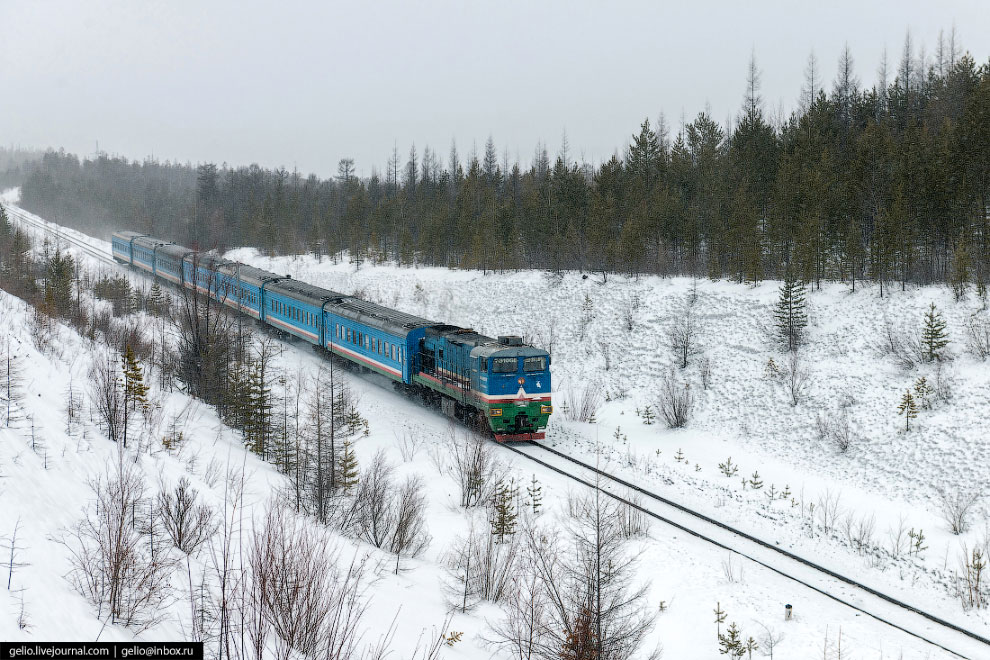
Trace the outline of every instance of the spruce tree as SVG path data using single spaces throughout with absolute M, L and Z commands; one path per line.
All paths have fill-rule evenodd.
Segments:
M 747 651 L 744 643 L 741 637 L 741 633 L 736 623 L 732 622 L 728 628 L 726 634 L 719 634 L 719 652 L 723 655 L 729 655 L 730 658 L 739 658 L 744 656 Z
M 945 320 L 932 302 L 925 316 L 922 337 L 922 346 L 926 360 L 930 362 L 942 359 L 943 350 L 949 343 Z
M 491 533 L 500 542 L 504 541 L 505 537 L 515 534 L 518 515 L 516 505 L 518 490 L 513 479 L 508 481 L 501 481 L 497 484 L 492 498 L 490 515 Z
M 917 417 L 918 409 L 913 395 L 910 390 L 906 390 L 898 409 L 899 414 L 904 415 L 906 423 L 905 430 L 910 431 L 910 420 Z
M 792 270 L 788 269 L 780 289 L 779 299 L 774 311 L 775 322 L 781 342 L 791 351 L 797 350 L 803 337 L 803 331 L 807 324 L 805 293 L 805 286 L 794 274 Z
M 162 315 L 165 311 L 167 305 L 167 301 L 160 283 L 156 280 L 153 284 L 150 290 L 147 305 L 149 313 L 156 316 Z

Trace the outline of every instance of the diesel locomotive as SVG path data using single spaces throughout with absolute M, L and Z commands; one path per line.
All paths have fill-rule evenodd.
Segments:
M 112 254 L 114 259 L 182 288 L 193 289 L 288 335 L 307 341 L 364 369 L 381 374 L 409 393 L 415 393 L 450 416 L 467 421 L 483 419 L 499 442 L 542 439 L 552 410 L 550 356 L 546 351 L 524 344 L 519 336 L 487 337 L 471 330 L 429 320 L 243 264 L 177 245 L 139 232 L 123 231 L 112 234 Z

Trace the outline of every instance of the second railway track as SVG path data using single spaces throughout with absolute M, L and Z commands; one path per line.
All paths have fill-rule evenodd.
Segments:
M 502 445 L 519 455 L 571 480 L 590 488 L 598 488 L 611 497 L 654 519 L 697 538 L 738 555 L 860 613 L 956 656 L 973 660 L 990 657 L 990 639 L 957 625 L 785 549 L 703 514 L 555 449 L 535 441 L 516 445 L 508 444 Z M 646 498 L 637 503 L 631 499 L 630 492 Z M 545 453 L 541 456 L 527 450 L 528 446 Z M 844 587 L 850 592 L 841 596 L 838 592 Z

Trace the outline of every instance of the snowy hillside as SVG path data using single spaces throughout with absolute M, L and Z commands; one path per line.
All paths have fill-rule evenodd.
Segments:
M 965 322 L 981 305 L 972 297 L 957 304 L 945 289 L 912 289 L 881 300 L 871 288 L 851 293 L 837 284 L 809 294 L 811 326 L 803 357 L 809 383 L 794 406 L 785 379 L 767 372 L 770 357 L 784 372 L 788 359 L 769 339 L 776 282 L 753 287 L 706 281 L 610 278 L 605 285 L 570 273 L 557 280 L 535 272 L 501 274 L 314 262 L 310 257 L 267 259 L 242 249 L 231 256 L 293 277 L 489 334 L 519 333 L 552 351 L 556 409 L 546 441 L 579 457 L 599 456 L 600 463 L 651 489 L 817 560 L 985 636 L 990 632 L 987 610 L 964 610 L 955 594 L 961 547 L 986 543 L 987 502 L 977 503 L 968 533 L 953 536 L 939 513 L 936 489 L 974 491 L 990 474 L 990 443 L 982 427 L 990 406 L 989 370 L 962 349 Z M 60 541 L 84 516 L 94 497 L 89 482 L 115 468 L 120 455 L 95 422 L 90 403 L 89 367 L 105 358 L 98 346 L 61 323 L 43 337 L 25 304 L 0 291 L 0 341 L 18 361 L 24 384 L 8 425 L 0 428 L 0 578 L 7 578 L 6 558 L 15 528 L 19 548 L 10 586 L 0 594 L 0 639 L 126 640 L 134 631 L 107 623 L 67 579 L 72 570 L 70 547 Z M 451 428 L 443 417 L 372 379 L 345 373 L 369 432 L 354 445 L 362 468 L 382 449 L 400 477 L 419 476 L 425 485 L 429 546 L 395 573 L 396 556 L 328 531 L 341 563 L 368 557 L 366 641 L 373 644 L 393 626 L 390 658 L 412 658 L 418 643 L 463 632 L 440 657 L 473 659 L 513 657 L 485 642 L 505 614 L 491 602 L 451 614 L 449 557 L 472 527 L 488 528 L 485 510 L 464 510 L 454 478 L 436 468 Z M 712 546 L 656 523 L 632 542 L 639 583 L 650 582 L 645 601 L 658 618 L 643 650 L 662 644 L 665 659 L 718 657 L 713 613 L 717 603 L 744 631 L 760 640 L 766 626 L 784 635 L 778 657 L 821 657 L 840 629 L 843 649 L 862 657 L 947 658 L 948 654 Z M 243 535 L 259 524 L 287 478 L 243 448 L 243 440 L 204 405 L 178 392 L 152 392 L 160 408 L 122 457 L 139 472 L 150 495 L 186 477 L 218 514 L 231 509 L 231 484 L 244 477 Z M 923 374 L 936 380 L 929 364 L 907 372 L 881 351 L 886 316 L 892 326 L 913 333 L 931 301 L 947 316 L 954 359 L 943 368 L 953 396 L 920 412 L 907 433 L 896 410 L 901 396 Z M 188 561 L 176 550 L 163 551 L 178 562 L 159 623 L 138 634 L 140 639 L 186 639 L 195 628 L 190 603 L 216 600 L 221 533 Z M 686 429 L 668 430 L 661 421 L 644 424 L 643 409 L 656 406 L 658 383 L 672 361 L 665 332 L 693 297 L 703 350 L 673 374 L 678 384 L 689 383 L 697 401 Z M 548 529 L 566 529 L 570 502 L 582 490 L 557 475 L 500 450 L 519 484 L 537 478 L 544 494 L 540 523 Z M 288 380 L 318 371 L 321 361 L 305 345 L 280 343 L 275 366 Z M 854 438 L 845 453 L 817 435 L 815 415 L 838 420 L 843 410 L 850 420 Z M 587 390 L 603 393 L 595 424 L 565 420 L 564 402 L 574 407 Z M 906 532 L 923 528 L 927 550 L 910 552 Z M 87 267 L 124 272 L 70 248 Z M 824 530 L 821 509 L 836 499 L 835 521 Z M 717 468 L 730 456 L 740 471 L 730 479 Z M 70 421 L 67 406 L 70 388 L 82 403 Z M 167 449 L 161 438 L 180 432 L 183 441 Z M 795 619 L 783 622 L 783 603 L 795 605 Z M 771 484 L 777 493 L 788 486 L 791 497 L 769 499 Z M 742 484 L 757 471 L 765 485 Z M 707 389 L 702 374 L 706 357 L 711 371 Z M 133 281 L 147 287 L 147 278 L 131 273 Z M 108 243 L 86 240 L 109 253 Z

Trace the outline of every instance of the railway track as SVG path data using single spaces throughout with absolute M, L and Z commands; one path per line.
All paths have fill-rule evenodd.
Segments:
M 654 519 L 697 538 L 738 555 L 875 620 L 956 656 L 973 660 L 990 657 L 990 639 L 968 630 L 796 554 L 696 511 L 555 449 L 535 441 L 524 443 L 500 445 L 521 456 L 571 480 L 590 488 L 595 488 Z M 537 456 L 523 447 L 531 447 L 545 454 Z M 641 496 L 640 502 L 633 501 L 631 492 Z
M 539 442 L 499 445 L 525 458 L 586 487 L 599 489 L 614 499 L 638 510 L 651 518 L 713 545 L 733 553 L 851 609 L 953 655 L 971 660 L 990 657 L 990 639 L 968 630 L 796 554 L 708 516 Z M 119 265 L 109 254 L 69 234 L 61 233 L 61 227 L 33 216 L 15 206 L 5 205 L 9 216 L 33 228 L 52 234 L 91 257 L 107 264 Z M 629 493 L 635 493 L 643 498 L 639 503 L 631 500 Z M 533 454 L 526 448 L 532 448 L 543 455 Z

